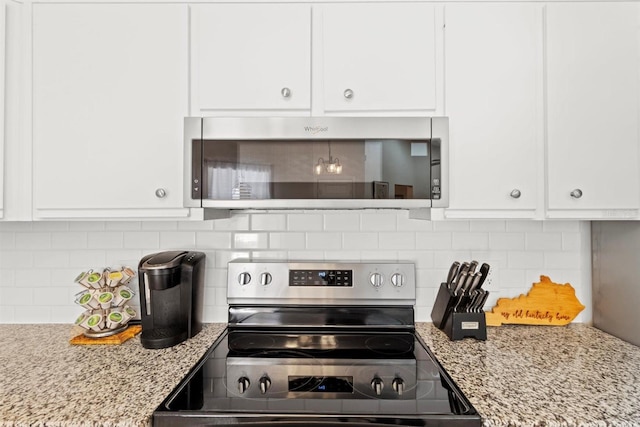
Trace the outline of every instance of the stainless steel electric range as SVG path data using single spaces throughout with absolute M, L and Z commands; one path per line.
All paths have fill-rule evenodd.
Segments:
M 415 266 L 411 263 L 309 262 L 257 261 L 237 260 L 228 264 L 229 321 L 227 329 L 186 377 L 153 414 L 153 426 L 216 426 L 249 425 L 254 427 L 280 425 L 355 426 L 481 426 L 480 416 L 441 366 L 415 331 L 414 310 L 416 299 Z

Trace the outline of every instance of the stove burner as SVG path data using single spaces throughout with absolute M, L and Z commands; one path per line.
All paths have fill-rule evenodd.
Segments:
M 393 335 L 384 334 L 386 335 L 375 335 L 366 339 L 365 344 L 366 348 L 381 355 L 390 356 L 405 356 L 412 355 L 414 348 L 414 340 L 413 335 L 409 334 Z
M 254 352 L 258 349 L 273 349 L 276 342 L 276 336 L 264 333 L 260 334 L 234 333 L 230 333 L 228 339 L 229 350 L 245 353 L 250 353 Z

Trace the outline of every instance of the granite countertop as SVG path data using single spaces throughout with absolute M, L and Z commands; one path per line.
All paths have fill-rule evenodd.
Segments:
M 627 343 L 589 326 L 576 324 L 565 327 L 523 326 L 504 326 L 488 329 L 488 341 L 465 340 L 451 341 L 430 323 L 420 323 L 417 328 L 426 343 L 481 415 L 486 426 L 640 426 L 640 348 Z M 87 346 L 69 345 L 73 327 L 67 325 L 0 325 L 0 427 L 35 426 L 100 426 L 111 427 L 148 426 L 153 412 L 212 344 L 226 325 L 209 323 L 196 337 L 174 347 L 160 350 L 143 349 L 137 336 L 119 346 Z
M 640 426 L 640 348 L 585 324 L 571 324 L 567 326 L 539 326 L 507 325 L 487 328 L 487 341 L 479 341 L 472 339 L 452 341 L 432 324 L 419 324 L 417 330 L 440 362 L 481 415 L 485 426 L 581 426 Z
M 64 426 L 145 427 L 150 425 L 153 412 L 212 344 L 226 325 L 222 324 L 208 324 L 193 338 L 171 348 L 156 350 L 142 348 L 139 335 L 120 345 L 69 345 L 75 328 L 69 325 L 0 325 L 0 427 L 40 426 L 55 427 Z

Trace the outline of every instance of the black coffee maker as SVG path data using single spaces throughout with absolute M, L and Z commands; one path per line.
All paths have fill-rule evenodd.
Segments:
M 141 344 L 146 348 L 157 349 L 169 347 L 182 342 L 200 332 L 202 328 L 204 293 L 205 254 L 200 252 L 176 251 L 167 251 L 144 256 L 138 265 L 142 327 Z

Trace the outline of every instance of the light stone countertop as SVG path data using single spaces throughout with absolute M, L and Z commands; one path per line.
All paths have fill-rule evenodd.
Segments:
M 428 345 L 483 418 L 485 426 L 640 426 L 640 348 L 632 345 L 586 325 L 574 324 L 567 327 L 527 326 L 504 326 L 488 329 L 488 341 L 465 340 L 451 341 L 430 323 L 420 323 L 417 328 Z M 155 350 L 143 349 L 137 336 L 119 346 L 78 346 L 68 344 L 73 328 L 69 325 L 0 325 L 0 427 L 35 426 L 71 426 L 113 427 L 148 426 L 153 412 L 213 343 L 225 325 L 209 323 L 197 337 L 169 349 Z
M 222 324 L 208 324 L 192 339 L 167 349 L 144 349 L 140 343 L 139 335 L 120 345 L 69 345 L 74 328 L 70 325 L 41 325 L 0 325 L 0 427 L 44 426 L 51 427 L 99 427 L 145 427 L 150 425 L 153 412 L 212 344 L 226 325 Z
M 543 426 L 548 427 L 621 426 L 640 427 L 640 348 L 587 325 L 548 326 L 505 325 L 498 327 L 487 327 L 487 341 L 468 339 L 452 341 L 431 323 L 417 325 L 417 330 L 440 362 L 481 415 L 485 426 Z

